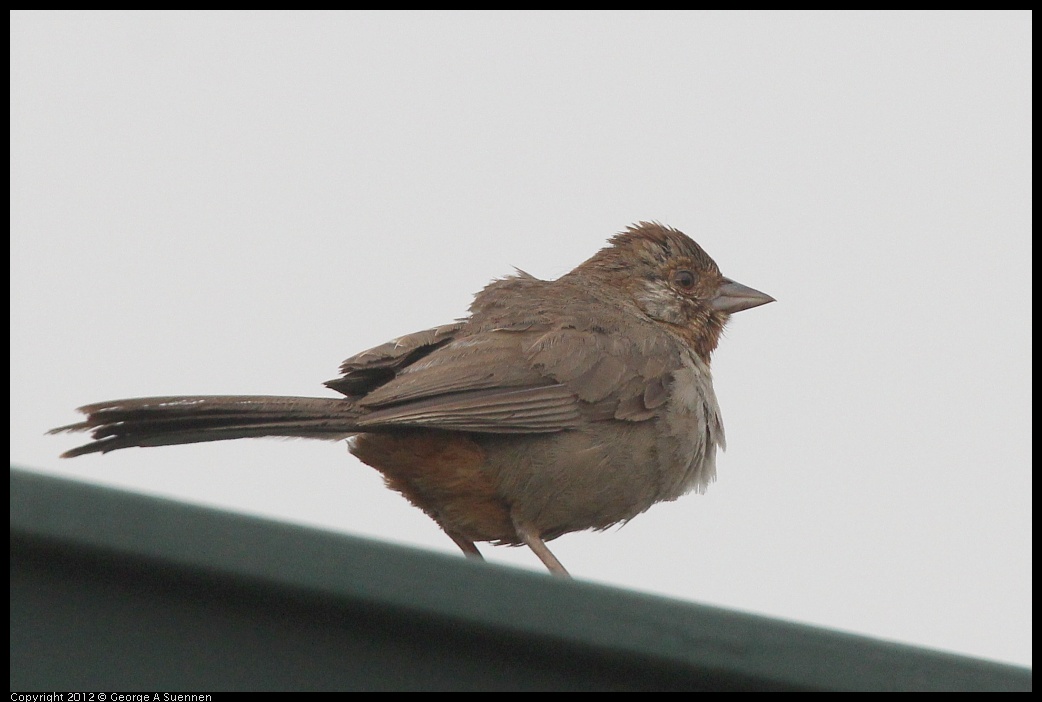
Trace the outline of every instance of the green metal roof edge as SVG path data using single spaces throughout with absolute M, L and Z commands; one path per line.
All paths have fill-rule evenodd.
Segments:
M 1032 670 L 746 614 L 448 556 L 44 475 L 11 467 L 11 542 L 44 542 L 69 548 L 161 563 L 173 572 L 179 569 L 259 583 L 351 604 L 371 606 L 463 624 L 489 635 L 544 638 L 594 652 L 630 657 L 674 669 L 728 676 L 777 688 L 835 690 L 1031 690 Z

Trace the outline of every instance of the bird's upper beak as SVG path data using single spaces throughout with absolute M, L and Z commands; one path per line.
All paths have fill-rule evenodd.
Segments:
M 713 310 L 729 314 L 766 304 L 775 301 L 773 297 L 749 287 L 725 278 L 714 296 L 709 302 Z

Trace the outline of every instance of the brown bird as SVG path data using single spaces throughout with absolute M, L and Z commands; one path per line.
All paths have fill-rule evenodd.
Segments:
M 62 454 L 67 457 L 137 446 L 156 446 L 255 437 L 298 437 L 349 441 L 350 452 L 382 473 L 387 484 L 429 515 L 469 557 L 482 558 L 474 542 L 528 546 L 554 574 L 568 573 L 544 543 L 563 534 L 624 523 L 659 502 L 704 489 L 715 477 L 715 449 L 724 447 L 724 433 L 710 372 L 710 357 L 731 314 L 771 302 L 774 298 L 722 276 L 716 263 L 687 235 L 659 224 L 642 222 L 613 237 L 607 246 L 559 280 L 543 281 L 522 272 L 491 283 L 474 298 L 467 319 L 411 334 L 350 357 L 340 366 L 342 376 L 325 384 L 345 398 L 254 396 L 178 396 L 116 400 L 81 407 L 87 420 L 52 431 L 90 431 L 95 441 Z

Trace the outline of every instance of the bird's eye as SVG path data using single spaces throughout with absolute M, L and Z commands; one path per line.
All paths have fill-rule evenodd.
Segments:
M 697 277 L 692 271 L 684 269 L 674 271 L 672 278 L 673 284 L 682 291 L 689 291 L 693 289 L 697 281 Z

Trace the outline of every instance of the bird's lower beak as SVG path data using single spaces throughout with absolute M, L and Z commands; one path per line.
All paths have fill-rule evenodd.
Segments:
M 776 301 L 773 297 L 749 287 L 728 279 L 724 279 L 716 294 L 709 302 L 713 310 L 730 314 Z

